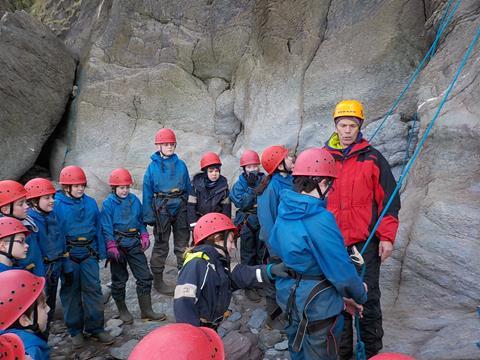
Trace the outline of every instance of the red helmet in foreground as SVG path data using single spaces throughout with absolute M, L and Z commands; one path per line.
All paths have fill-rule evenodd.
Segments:
M 134 348 L 128 359 L 131 360 L 142 360 L 146 359 L 153 360 L 167 359 L 172 360 L 201 360 L 224 359 L 224 349 L 223 344 L 219 336 L 214 330 L 204 327 L 195 327 L 189 324 L 178 323 L 163 326 L 154 330 L 143 338 Z
M 293 176 L 304 176 L 327 177 L 337 178 L 338 174 L 338 171 L 335 165 L 335 161 L 332 155 L 326 150 L 322 148 L 317 147 L 306 150 L 300 153 L 295 163 L 295 166 L 292 173 Z
M 193 234 L 194 244 L 196 245 L 211 235 L 222 231 L 231 230 L 235 232 L 237 231 L 237 227 L 233 223 L 231 219 L 225 215 L 220 213 L 208 213 L 200 218 L 197 222 L 194 228 Z
M 412 357 L 404 354 L 396 353 L 383 353 L 374 356 L 369 359 L 374 360 L 416 360 Z
M 0 336 L 0 360 L 25 360 L 25 349 L 22 341 L 19 336 L 13 333 L 6 333 Z

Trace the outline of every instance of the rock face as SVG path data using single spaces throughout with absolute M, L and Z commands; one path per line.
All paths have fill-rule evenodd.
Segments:
M 10 156 L 3 156 L 0 171 L 0 178 L 17 178 L 24 174 L 34 163 L 41 150 L 43 145 L 63 116 L 71 91 L 74 82 L 76 62 L 70 54 L 64 44 L 42 23 L 24 12 L 16 12 L 4 15 L 0 21 L 0 122 L 1 126 L 0 139 L 0 151 Z

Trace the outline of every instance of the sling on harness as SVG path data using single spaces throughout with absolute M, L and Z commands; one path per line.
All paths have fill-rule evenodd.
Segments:
M 248 221 L 248 218 L 252 215 L 256 215 L 257 213 L 257 209 L 256 204 L 253 208 L 248 210 L 249 211 L 244 211 L 245 215 L 245 216 L 244 220 L 237 225 L 238 233 L 239 234 L 240 234 L 243 227 L 245 226 L 249 229 L 252 234 L 256 234 L 254 233 L 259 229 L 255 230 L 253 227 Z
M 67 236 L 67 252 L 69 255 L 73 247 L 82 247 L 86 248 L 89 252 L 89 256 L 91 256 L 97 259 L 98 260 L 99 259 L 99 255 L 97 251 L 91 247 L 92 242 L 93 244 L 93 239 L 90 239 L 86 237 L 73 237 Z M 86 260 L 88 256 L 82 259 L 79 259 L 75 257 L 70 255 L 70 258 L 75 262 L 79 264 Z
M 296 311 L 296 291 L 302 280 L 312 280 L 319 281 L 311 290 L 306 300 L 299 325 L 293 342 L 291 345 L 294 352 L 300 352 L 305 334 L 308 330 L 312 332 L 316 330 L 323 324 L 324 320 L 316 321 L 309 327 L 309 320 L 307 314 L 307 309 L 310 304 L 319 294 L 332 287 L 332 284 L 328 281 L 324 275 L 311 275 L 301 274 L 291 269 L 287 269 L 287 272 L 290 278 L 294 279 L 295 281 L 290 290 L 290 294 L 287 303 L 286 314 L 287 312 L 287 320 L 291 326 L 293 319 L 294 311 Z
M 171 223 L 175 222 L 175 217 L 168 209 L 168 204 L 170 200 L 180 198 L 182 201 L 183 205 L 185 204 L 184 191 L 176 188 L 171 190 L 171 191 L 167 193 L 159 192 L 154 193 L 152 205 L 155 216 L 156 224 L 159 229 L 163 232 L 164 230 L 160 219 L 160 215 L 162 212 L 166 213 Z M 161 200 L 160 204 L 157 208 L 157 200 Z

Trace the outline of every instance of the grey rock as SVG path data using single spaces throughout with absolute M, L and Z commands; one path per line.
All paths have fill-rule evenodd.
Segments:
M 123 332 L 123 328 L 119 327 L 113 327 L 107 330 L 113 337 L 117 337 L 121 335 Z
M 104 328 L 108 331 L 112 328 L 117 327 L 121 327 L 119 326 L 123 325 L 123 321 L 119 319 L 110 319 L 106 322 L 106 327 Z
M 223 340 L 225 352 L 225 357 L 230 360 L 251 359 L 261 359 L 261 354 L 252 342 L 251 338 L 237 331 L 233 331 L 228 333 Z
M 131 352 L 138 342 L 138 340 L 132 339 L 123 344 L 122 346 L 118 347 L 114 347 L 110 349 L 110 354 L 113 358 L 121 360 L 126 360 Z
M 0 66 L 2 70 L 0 74 L 0 92 L 2 100 L 0 104 L 0 122 L 2 129 L 0 136 L 0 152 L 13 155 L 4 157 L 0 173 L 0 178 L 6 178 L 17 179 L 33 166 L 45 142 L 51 134 L 64 114 L 74 81 L 76 63 L 65 46 L 50 30 L 38 20 L 22 11 L 18 11 L 14 13 L 8 13 L 0 19 Z
M 275 343 L 274 349 L 280 351 L 284 351 L 288 349 L 288 340 L 283 340 L 285 341 L 280 342 L 276 344 Z
M 272 347 L 282 339 L 282 336 L 279 330 L 274 330 L 262 329 L 260 332 L 259 336 L 259 340 L 261 344 L 262 344 L 264 348 L 270 348 Z
M 242 314 L 240 312 L 236 311 L 234 312 L 228 317 L 227 321 L 232 322 L 234 322 L 240 320 L 242 318 Z
M 268 315 L 266 311 L 262 309 L 255 309 L 252 313 L 250 318 L 248 322 L 248 326 L 253 329 L 260 329 L 264 325 Z

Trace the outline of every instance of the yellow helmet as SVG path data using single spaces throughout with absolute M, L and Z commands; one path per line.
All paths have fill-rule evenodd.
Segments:
M 351 116 L 359 118 L 363 121 L 364 117 L 363 104 L 356 100 L 341 100 L 336 106 L 333 115 L 334 119 L 344 116 Z

